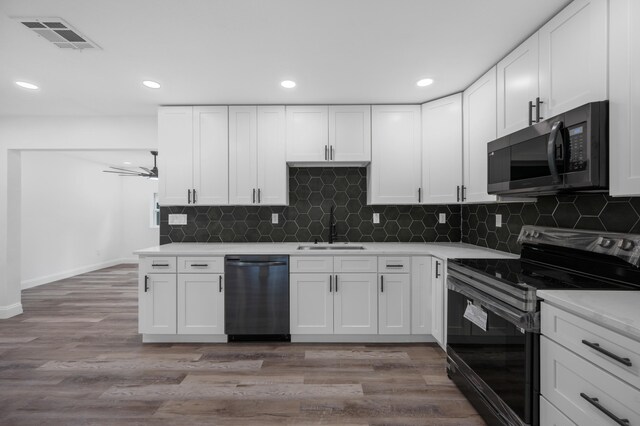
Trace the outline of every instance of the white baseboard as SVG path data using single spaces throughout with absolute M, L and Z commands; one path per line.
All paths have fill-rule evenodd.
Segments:
M 320 334 L 316 335 L 291 335 L 291 342 L 310 343 L 409 343 L 436 342 L 435 338 L 431 335 L 346 335 L 329 335 Z
M 19 315 L 23 313 L 23 311 L 21 303 L 16 303 L 11 305 L 5 306 L 0 306 L 0 319 L 6 319 Z
M 143 334 L 142 339 L 143 343 L 226 343 L 228 340 L 227 335 L 189 335 L 167 334 Z
M 121 264 L 137 263 L 137 259 L 129 258 L 122 258 L 84 266 L 64 271 L 49 275 L 27 280 L 21 282 L 21 287 L 23 290 L 71 277 L 81 274 Z

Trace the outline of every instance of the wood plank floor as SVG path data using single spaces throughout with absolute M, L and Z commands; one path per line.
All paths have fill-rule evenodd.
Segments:
M 298 344 L 254 343 L 214 344 L 142 344 L 137 331 L 137 268 L 128 264 L 97 271 L 23 291 L 24 315 L 0 321 L 0 425 L 387 425 L 484 425 L 483 421 L 445 374 L 444 352 L 434 345 Z

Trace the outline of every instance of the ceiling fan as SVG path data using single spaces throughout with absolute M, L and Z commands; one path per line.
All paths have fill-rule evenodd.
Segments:
M 103 170 L 103 172 L 110 173 L 115 173 L 121 176 L 125 176 L 144 177 L 153 180 L 157 180 L 158 176 L 157 159 L 158 151 L 150 151 L 154 158 L 154 166 L 150 169 L 145 167 L 139 166 L 139 169 L 143 170 L 143 172 L 133 169 L 122 168 L 110 166 L 111 170 Z

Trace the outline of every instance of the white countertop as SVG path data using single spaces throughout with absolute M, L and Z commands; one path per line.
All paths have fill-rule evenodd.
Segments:
M 406 255 L 430 255 L 444 259 L 451 258 L 517 258 L 517 255 L 463 243 L 349 243 L 349 245 L 365 246 L 365 250 L 298 250 L 299 246 L 313 245 L 313 243 L 173 243 L 168 245 L 155 246 L 135 251 L 134 254 L 146 256 L 158 255 L 175 256 L 205 256 L 235 254 L 267 254 L 331 256 L 336 255 L 387 255 L 391 256 Z M 345 243 L 335 243 L 334 248 Z M 328 245 L 325 243 L 317 245 Z
M 549 303 L 565 310 L 584 317 L 636 340 L 640 341 L 640 291 L 613 291 L 591 290 L 540 290 L 536 294 Z

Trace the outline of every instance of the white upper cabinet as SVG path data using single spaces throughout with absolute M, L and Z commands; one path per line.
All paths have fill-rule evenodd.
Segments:
M 608 3 L 614 4 L 619 0 L 575 0 L 564 9 L 539 30 L 539 60 L 540 96 L 543 102 L 541 111 L 543 118 L 548 118 L 590 102 L 608 99 L 607 85 L 608 27 Z
M 610 179 L 610 194 L 614 196 L 640 196 L 640 144 L 637 137 L 640 132 L 640 46 L 640 3 L 636 0 L 612 0 L 610 6 L 611 33 L 610 46 Z
M 205 106 L 201 107 L 193 107 L 194 151 L 193 169 L 194 173 L 194 182 L 192 204 L 201 205 L 221 205 L 228 204 L 228 108 L 224 106 Z
M 443 204 L 459 202 L 462 179 L 462 93 L 453 95 L 431 102 L 422 105 L 422 201 L 425 204 Z
M 227 106 L 217 107 L 161 107 L 158 114 L 159 140 L 159 197 L 161 205 L 217 205 L 228 204 L 228 125 Z
M 317 162 L 328 161 L 329 157 L 328 132 L 328 106 L 286 106 L 286 125 L 287 129 L 286 140 L 287 154 L 286 158 L 288 162 Z
M 420 200 L 421 162 L 420 105 L 373 105 L 372 110 L 372 162 L 368 169 L 368 204 L 418 204 Z
M 277 205 L 286 205 L 288 201 L 287 180 L 287 170 L 285 154 L 285 115 L 283 106 L 230 106 L 229 111 L 229 201 L 231 205 L 249 205 L 254 204 Z
M 229 203 L 233 205 L 247 205 L 256 203 L 257 189 L 257 106 L 229 106 Z
M 534 106 L 539 93 L 538 64 L 538 32 L 528 39 L 497 64 L 497 136 L 501 137 L 531 125 L 535 117 L 534 109 L 529 107 L 529 103 Z
M 352 162 L 371 162 L 371 107 L 368 105 L 352 105 L 348 106 L 329 106 L 329 161 Z
M 158 110 L 158 137 L 159 153 L 158 157 L 159 175 L 159 200 L 162 205 L 187 205 L 188 195 L 187 191 L 193 188 L 193 107 L 165 107 Z
M 496 196 L 487 194 L 487 143 L 496 139 L 496 67 L 494 67 L 463 92 L 463 123 L 464 181 L 461 197 L 462 201 L 471 202 L 492 202 L 497 200 Z
M 288 205 L 288 168 L 286 164 L 286 135 L 285 106 L 259 106 L 257 110 L 258 115 L 257 122 L 258 135 L 257 140 L 258 147 L 257 151 L 258 157 L 258 187 L 259 203 L 266 205 Z

